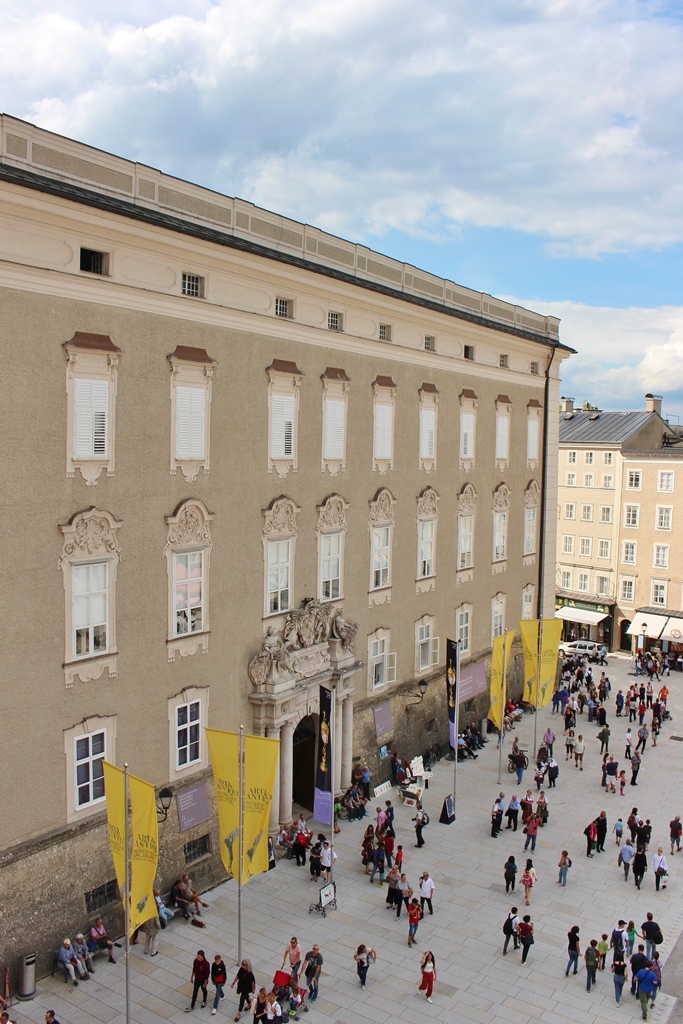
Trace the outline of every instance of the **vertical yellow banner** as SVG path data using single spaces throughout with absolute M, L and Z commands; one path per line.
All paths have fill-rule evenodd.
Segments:
M 132 775 L 128 775 L 131 809 L 131 834 L 132 838 L 131 861 L 131 887 L 130 930 L 131 934 L 143 923 L 158 913 L 153 891 L 153 884 L 157 869 L 158 853 L 158 830 L 156 809 L 155 788 L 150 784 Z
M 540 691 L 538 701 L 538 707 L 544 707 L 552 697 L 556 677 L 558 654 L 563 624 L 563 620 L 555 618 L 543 620 L 542 635 L 540 676 Z
M 240 817 L 239 794 L 239 738 L 237 734 L 219 730 L 205 729 L 212 766 L 217 806 L 222 861 L 227 873 L 239 880 L 239 831 Z
M 518 620 L 523 650 L 524 668 L 524 679 L 523 700 L 535 706 L 536 698 L 537 668 L 538 656 L 538 637 L 539 619 L 533 620 Z
M 105 798 L 110 841 L 116 877 L 123 903 L 124 898 L 126 853 L 125 848 L 125 821 L 128 810 L 125 804 L 124 773 L 114 765 L 104 761 L 103 766 L 105 786 Z
M 256 875 L 268 871 L 268 827 L 277 765 L 279 754 L 279 740 L 252 736 L 244 736 L 244 811 L 243 866 L 242 882 L 245 883 Z
M 490 680 L 490 706 L 487 717 L 499 732 L 501 728 L 503 714 L 502 707 L 503 672 L 504 636 L 500 635 L 494 638 L 492 649 Z

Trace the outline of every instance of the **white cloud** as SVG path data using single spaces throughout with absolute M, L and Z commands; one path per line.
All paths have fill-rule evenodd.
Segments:
M 480 5 L 463 0 L 432 0 L 422 5 L 397 0 L 168 0 L 160 18 L 158 2 L 125 0 L 110 6 L 63 0 L 58 15 L 49 0 L 30 0 L 20 7 L 5 5 L 0 16 L 3 50 L 0 84 L 6 110 L 56 130 L 351 236 L 397 228 L 411 233 L 434 229 L 446 234 L 466 225 L 511 228 L 546 237 L 554 252 L 588 254 L 669 245 L 683 240 L 683 25 L 663 16 L 660 0 L 494 0 Z

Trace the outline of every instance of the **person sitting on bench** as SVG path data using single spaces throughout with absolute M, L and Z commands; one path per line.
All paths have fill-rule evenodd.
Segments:
M 97 917 L 90 931 L 90 935 L 91 945 L 88 947 L 93 951 L 98 948 L 102 949 L 107 948 L 108 950 L 110 963 L 116 963 L 113 954 L 113 943 L 109 940 L 106 930 L 103 925 L 101 917 Z
M 171 888 L 171 900 L 174 906 L 180 907 L 186 920 L 187 919 L 191 919 L 191 915 L 189 907 L 189 902 L 185 895 L 184 889 L 181 880 L 177 880 Z
M 200 909 L 199 911 L 199 906 L 208 907 L 208 903 L 203 902 L 198 894 L 194 889 L 189 875 L 185 874 L 182 879 L 182 886 L 185 899 L 189 902 L 193 902 L 195 906 L 195 911 L 197 916 L 202 917 Z
M 78 986 L 79 983 L 76 977 L 76 971 L 81 978 L 87 977 L 87 970 L 80 962 L 76 956 L 69 938 L 65 938 L 62 945 L 57 953 L 57 959 L 61 967 L 70 978 L 74 986 Z

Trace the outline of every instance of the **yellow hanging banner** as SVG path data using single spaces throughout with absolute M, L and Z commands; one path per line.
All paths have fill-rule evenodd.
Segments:
M 126 853 L 125 846 L 125 821 L 128 810 L 125 803 L 124 771 L 104 760 L 103 765 L 106 807 L 110 842 L 116 877 L 123 903 L 125 898 Z
M 538 655 L 538 637 L 539 619 L 533 620 L 519 620 L 518 624 L 522 642 L 524 666 L 524 676 L 523 701 L 535 706 L 536 700 L 537 669 Z
M 508 663 L 515 632 L 511 630 L 494 638 L 492 649 L 490 684 L 490 708 L 487 716 L 498 731 L 502 729 L 504 676 Z
M 131 810 L 131 887 L 130 930 L 131 934 L 143 923 L 158 913 L 153 891 L 153 885 L 156 874 L 158 858 L 158 832 L 155 791 L 151 784 L 132 775 L 128 776 Z
M 542 632 L 540 679 L 540 690 L 538 698 L 538 707 L 544 707 L 549 702 L 554 691 L 556 677 L 559 645 L 560 646 L 563 623 L 563 619 L 551 618 L 543 621 Z
M 205 729 L 212 766 L 217 807 L 222 861 L 227 873 L 241 881 L 239 877 L 239 835 L 240 813 L 239 774 L 239 738 L 237 734 L 219 730 Z
M 257 874 L 268 871 L 268 827 L 276 772 L 279 755 L 279 740 L 254 736 L 244 736 L 244 811 L 243 864 L 242 882 L 245 883 Z

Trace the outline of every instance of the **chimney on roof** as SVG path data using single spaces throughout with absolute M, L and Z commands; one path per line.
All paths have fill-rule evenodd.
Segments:
M 661 416 L 662 402 L 662 396 L 659 396 L 648 393 L 645 395 L 646 405 L 646 412 L 651 413 L 656 413 Z
M 570 397 L 561 396 L 561 411 L 565 413 L 570 413 L 574 411 L 574 399 Z

